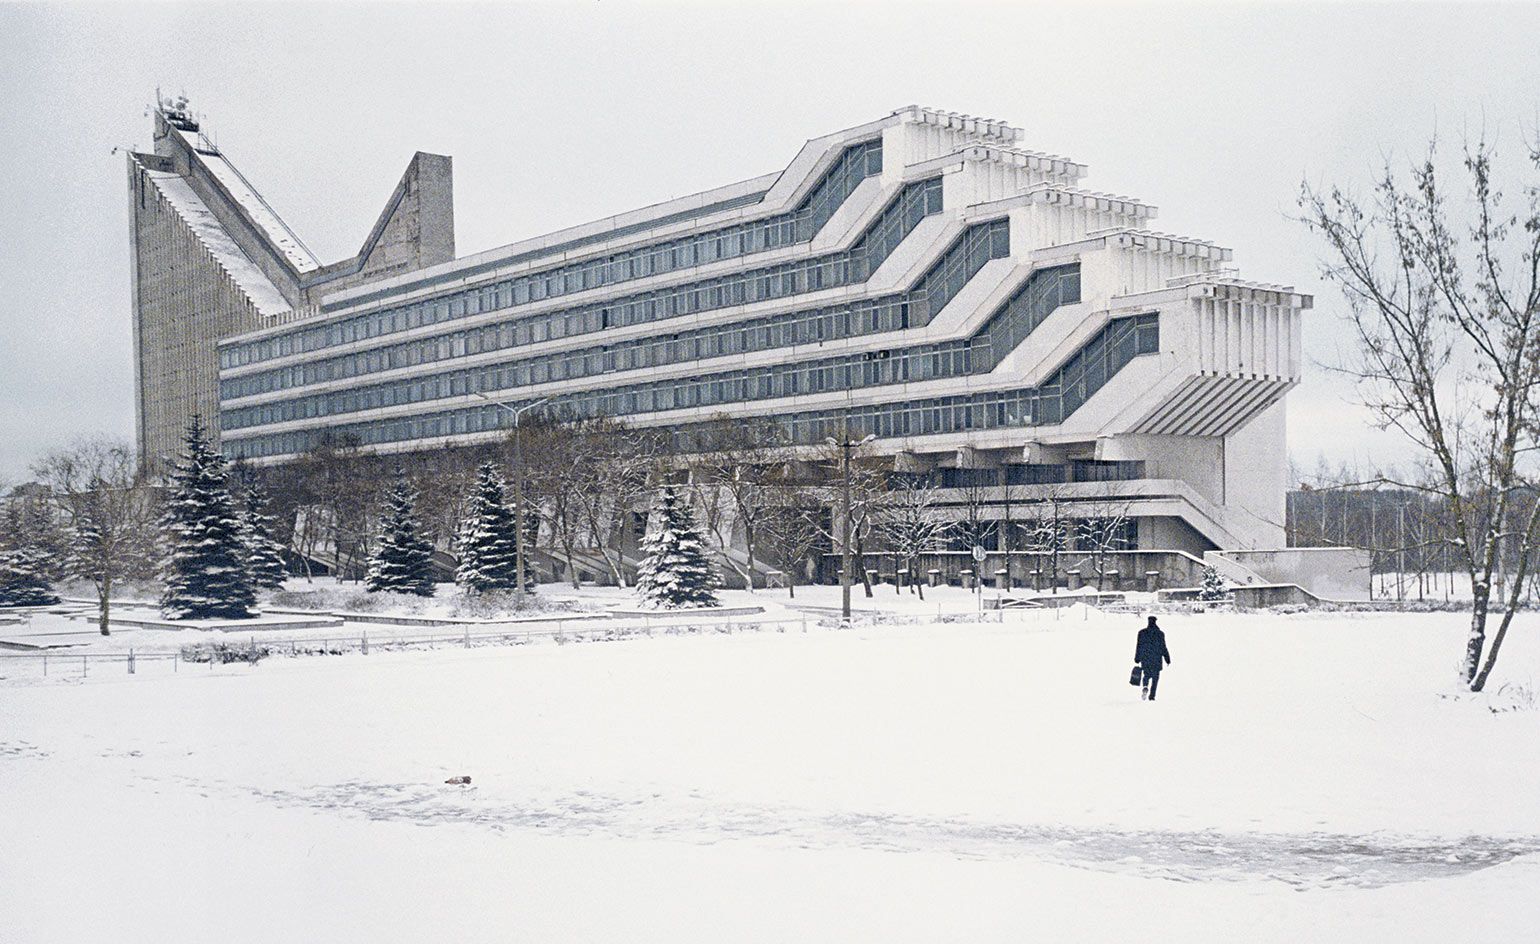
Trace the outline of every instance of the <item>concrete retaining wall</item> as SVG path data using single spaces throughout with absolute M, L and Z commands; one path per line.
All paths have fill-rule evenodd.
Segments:
M 1334 600 L 1353 601 L 1369 599 L 1369 583 L 1372 555 L 1366 549 L 1338 548 L 1290 548 L 1274 550 L 1241 551 L 1235 550 L 1209 552 L 1213 556 L 1220 556 L 1244 566 L 1270 584 L 1295 584 L 1315 597 Z
M 1271 584 L 1235 588 L 1232 592 L 1232 598 L 1237 609 L 1261 609 L 1273 606 L 1286 605 L 1314 606 L 1320 604 L 1322 600 L 1296 584 Z

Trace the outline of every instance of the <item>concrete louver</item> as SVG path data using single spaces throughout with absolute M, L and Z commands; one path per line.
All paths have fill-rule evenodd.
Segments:
M 1280 399 L 1298 383 L 1297 379 L 1246 377 L 1212 374 L 1204 374 L 1192 377 L 1133 425 L 1129 432 L 1141 434 L 1217 437 L 1230 435 Z

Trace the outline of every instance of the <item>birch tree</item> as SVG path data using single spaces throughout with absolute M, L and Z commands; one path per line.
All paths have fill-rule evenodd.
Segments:
M 1325 243 L 1322 275 L 1342 289 L 1356 336 L 1356 357 L 1338 367 L 1356 380 L 1360 396 L 1380 427 L 1398 431 L 1418 450 L 1431 484 L 1400 480 L 1389 484 L 1430 491 L 1448 505 L 1451 521 L 1450 549 L 1470 576 L 1473 598 L 1461 666 L 1463 680 L 1475 692 L 1485 687 L 1518 607 L 1540 520 L 1540 503 L 1520 501 L 1536 485 L 1535 454 L 1540 416 L 1540 142 L 1528 143 L 1514 201 L 1507 198 L 1493 172 L 1494 149 L 1483 137 L 1463 149 L 1464 192 L 1448 197 L 1435 141 L 1424 158 L 1399 172 L 1387 160 L 1367 196 L 1339 187 L 1301 186 L 1302 222 Z M 1493 598 L 1493 578 L 1505 556 L 1518 567 L 1503 594 Z M 1489 616 L 1496 614 L 1498 627 L 1490 633 Z

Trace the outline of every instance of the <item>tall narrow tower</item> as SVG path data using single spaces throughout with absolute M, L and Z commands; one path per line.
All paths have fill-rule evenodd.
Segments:
M 450 157 L 416 153 L 356 256 L 324 266 L 204 132 L 183 99 L 159 101 L 154 111 L 154 152 L 127 155 L 131 229 L 137 445 L 142 466 L 152 471 L 163 469 L 179 447 L 182 428 L 193 413 L 201 414 L 217 437 L 219 395 L 216 344 L 224 337 L 285 323 L 314 312 L 321 294 L 455 259 Z

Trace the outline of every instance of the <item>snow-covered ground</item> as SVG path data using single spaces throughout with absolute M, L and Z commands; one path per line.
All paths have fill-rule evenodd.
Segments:
M 1155 704 L 1140 703 L 1126 679 L 1138 617 L 1075 609 L 1011 613 L 999 624 L 952 623 L 639 638 L 622 642 L 371 653 L 164 672 L 0 681 L 0 939 L 7 941 L 420 940 L 685 941 L 1217 940 L 1491 941 L 1531 939 L 1540 904 L 1540 616 L 1520 617 L 1489 696 L 1463 696 L 1452 682 L 1463 630 L 1459 614 L 1174 615 L 1163 617 L 1174 661 Z
M 357 584 L 328 580 L 290 580 L 286 596 L 263 595 L 258 618 L 214 621 L 227 629 L 210 631 L 193 620 L 171 629 L 145 593 L 114 602 L 110 636 L 102 637 L 97 630 L 95 605 L 74 597 L 57 606 L 19 611 L 18 622 L 0 624 L 0 679 L 42 673 L 39 658 L 6 660 L 7 653 L 23 646 L 51 649 L 54 667 L 72 666 L 70 657 L 108 655 L 120 658 L 131 650 L 143 657 L 172 653 L 188 645 L 265 643 L 282 649 L 292 642 L 326 643 L 356 647 L 365 634 L 377 643 L 441 634 L 447 641 L 458 638 L 467 619 L 484 623 L 469 627 L 475 633 L 520 625 L 539 633 L 570 619 L 570 624 L 612 611 L 637 613 L 640 605 L 633 589 L 597 586 L 543 585 L 526 611 L 481 610 L 466 601 L 453 584 L 440 585 L 434 598 L 365 594 Z M 842 602 L 838 586 L 799 587 L 794 598 L 783 590 L 721 591 L 723 613 L 655 611 L 653 621 L 753 619 L 748 612 L 758 608 L 764 621 L 829 619 L 838 616 Z M 852 613 L 859 620 L 897 617 L 905 620 L 966 617 L 981 612 L 979 597 L 967 590 L 950 586 L 930 589 L 923 600 L 912 592 L 898 593 L 889 585 L 876 587 L 869 600 L 858 585 L 852 591 Z M 295 607 L 348 615 L 343 624 L 316 625 Z M 385 617 L 416 617 L 454 621 L 440 625 L 386 622 Z M 1148 602 L 1154 595 L 1131 594 L 1133 602 Z M 1090 589 L 1062 596 L 1073 599 L 1095 593 Z M 138 624 L 146 620 L 159 624 L 150 629 Z M 985 602 L 995 600 L 991 590 Z

